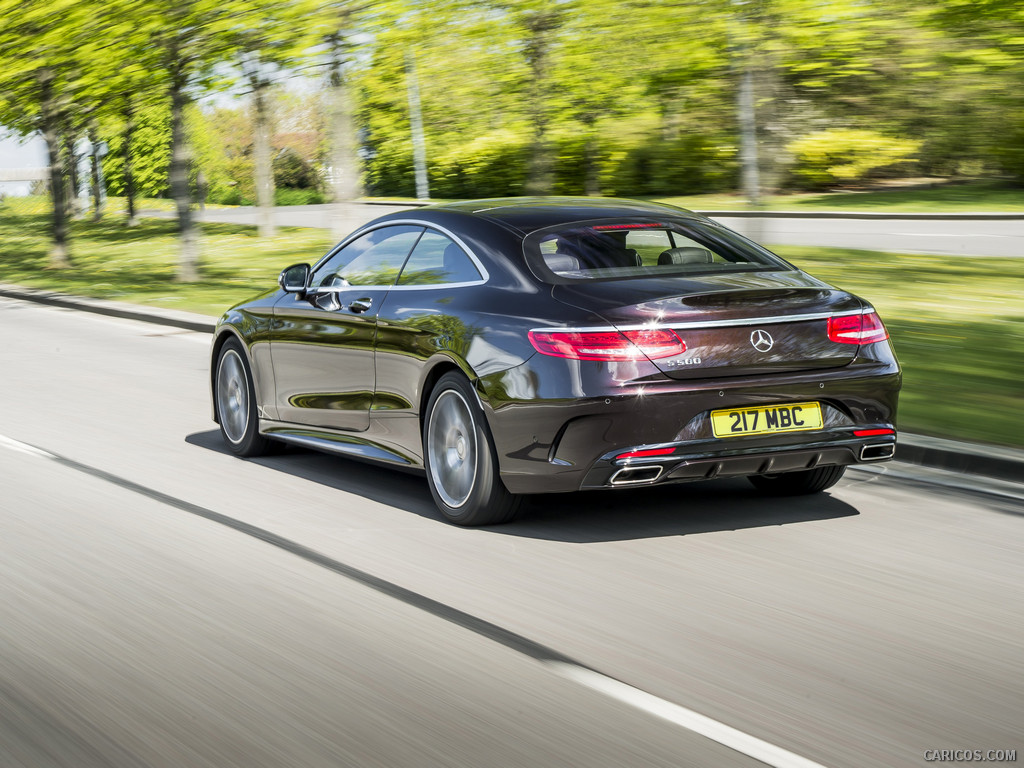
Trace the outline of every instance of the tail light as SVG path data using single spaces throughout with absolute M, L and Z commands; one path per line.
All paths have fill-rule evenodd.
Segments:
M 595 332 L 553 332 L 529 331 L 529 339 L 535 349 L 542 354 L 571 359 L 585 360 L 630 361 L 646 358 L 655 359 L 671 357 L 684 353 L 686 349 L 685 343 L 672 329 L 646 329 L 648 330 Z
M 867 344 L 886 340 L 890 337 L 876 312 L 872 311 L 863 314 L 829 317 L 827 331 L 829 340 L 839 343 L 860 344 Z

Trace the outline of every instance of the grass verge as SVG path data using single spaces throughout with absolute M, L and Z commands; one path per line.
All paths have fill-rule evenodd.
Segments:
M 900 401 L 899 424 L 902 429 L 927 434 L 1024 447 L 1024 258 L 983 258 L 896 254 L 844 249 L 782 246 L 772 249 L 801 268 L 837 286 L 852 291 L 875 305 L 885 322 L 904 371 L 904 386 Z
M 74 221 L 71 225 L 72 270 L 58 272 L 44 270 L 48 250 L 49 214 L 31 198 L 7 200 L 0 208 L 0 281 L 88 296 L 218 315 L 227 307 L 263 289 L 273 287 L 280 269 L 295 262 L 315 262 L 333 242 L 328 231 L 297 228 L 280 228 L 278 236 L 269 240 L 258 238 L 255 227 L 214 223 L 200 224 L 203 257 L 201 267 L 203 283 L 186 285 L 174 282 L 179 247 L 175 220 L 143 219 L 137 227 L 125 227 L 123 220 L 109 217 L 100 222 Z
M 885 320 L 906 375 L 900 410 L 900 427 L 914 432 L 1024 447 L 1024 259 L 954 257 L 896 254 L 829 248 L 779 247 L 774 250 L 802 268 L 875 304 Z M 204 258 L 202 284 L 184 285 L 173 282 L 178 248 L 174 221 L 146 220 L 138 227 L 126 228 L 120 220 L 72 223 L 73 270 L 61 272 L 44 271 L 48 249 L 48 218 L 44 205 L 10 199 L 0 205 L 0 281 L 90 296 L 217 315 L 227 307 L 275 284 L 277 273 L 291 263 L 316 260 L 332 244 L 328 232 L 288 227 L 270 241 L 258 238 L 253 227 L 222 224 L 201 224 Z

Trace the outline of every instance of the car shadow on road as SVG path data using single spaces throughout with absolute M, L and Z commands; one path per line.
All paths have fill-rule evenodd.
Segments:
M 773 498 L 760 495 L 743 477 L 647 488 L 528 496 L 516 521 L 480 530 L 495 534 L 573 543 L 584 543 L 680 536 L 853 517 L 860 513 L 855 507 L 827 493 L 804 497 Z M 434 505 L 423 474 L 405 472 L 306 449 L 289 446 L 279 454 L 248 460 L 261 466 L 401 509 L 438 522 L 444 521 Z M 224 454 L 228 453 L 219 431 L 211 430 L 186 436 L 186 443 Z
M 860 513 L 856 508 L 826 493 L 803 497 L 773 498 L 759 494 L 743 477 L 654 487 L 529 497 L 520 516 L 515 522 L 493 529 L 498 532 L 523 537 L 579 543 L 690 535 L 853 517 Z

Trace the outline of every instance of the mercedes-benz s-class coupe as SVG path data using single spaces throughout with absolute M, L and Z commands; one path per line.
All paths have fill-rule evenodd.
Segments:
M 241 456 L 259 455 L 281 441 L 423 471 L 436 505 L 449 521 L 463 525 L 495 524 L 513 518 L 523 494 L 621 488 L 746 475 L 756 488 L 772 494 L 815 493 L 834 485 L 848 465 L 890 459 L 896 447 L 895 417 L 901 373 L 882 322 L 868 302 L 816 279 L 753 242 L 705 217 L 674 207 L 623 200 L 559 198 L 516 198 L 437 205 L 384 216 L 359 229 L 313 264 L 292 265 L 281 273 L 278 288 L 231 308 L 219 321 L 213 341 L 211 380 L 215 416 L 229 449 Z

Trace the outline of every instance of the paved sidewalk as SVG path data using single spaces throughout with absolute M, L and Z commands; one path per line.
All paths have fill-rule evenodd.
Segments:
M 975 475 L 1009 483 L 1024 484 L 1024 450 L 944 439 L 904 432 L 900 432 L 896 455 L 896 462 L 969 475 Z M 94 299 L 0 283 L 0 297 L 30 301 L 42 304 L 185 329 L 212 334 L 215 326 L 215 319 L 202 314 L 103 300 Z M 874 465 L 857 465 L 867 467 Z
M 880 251 L 947 255 L 1017 257 L 1024 256 L 1024 213 L 946 213 L 934 214 L 807 211 L 697 211 L 757 241 L 776 246 L 805 246 L 850 248 Z M 384 214 L 403 211 L 411 215 L 424 202 L 364 201 L 347 204 L 342 211 L 335 205 L 278 206 L 273 209 L 276 223 L 281 226 L 299 226 L 331 229 L 340 236 Z M 256 225 L 258 210 L 250 206 L 208 209 L 194 212 L 196 220 Z M 143 210 L 139 214 L 146 217 L 175 218 L 175 212 Z

